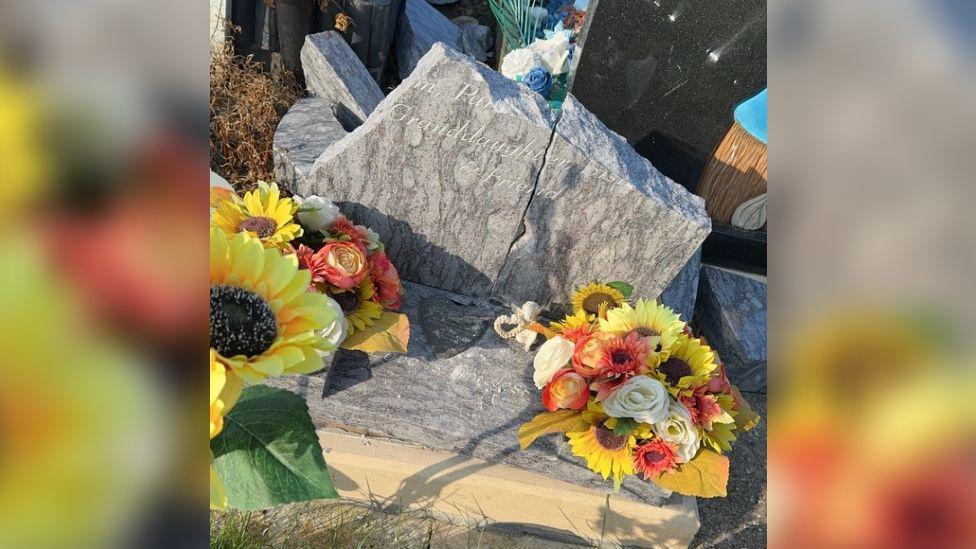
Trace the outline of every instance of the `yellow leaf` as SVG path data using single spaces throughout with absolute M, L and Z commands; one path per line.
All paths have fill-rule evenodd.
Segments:
M 521 426 L 518 433 L 519 442 L 522 449 L 526 448 L 539 437 L 550 433 L 575 431 L 585 429 L 590 425 L 583 417 L 582 412 L 571 410 L 559 410 L 555 412 L 543 412 Z
M 374 326 L 366 328 L 350 336 L 341 344 L 342 349 L 357 350 L 369 353 L 389 352 L 406 353 L 408 348 L 410 329 L 409 321 L 406 315 L 387 311 L 386 310 Z
M 723 497 L 727 495 L 726 489 L 729 472 L 729 462 L 728 458 L 710 450 L 704 449 L 690 461 L 681 465 L 674 471 L 663 473 L 653 481 L 662 487 L 684 495 L 703 497 Z
M 760 420 L 760 416 L 752 410 L 750 406 L 735 386 L 731 386 L 731 392 L 735 400 L 738 404 L 738 410 L 735 419 L 737 428 L 742 432 L 747 431 L 757 426 Z

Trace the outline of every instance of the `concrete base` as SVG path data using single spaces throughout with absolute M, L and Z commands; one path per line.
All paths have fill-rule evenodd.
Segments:
M 393 508 L 421 510 L 435 518 L 470 527 L 492 525 L 556 540 L 605 546 L 616 545 L 647 547 L 687 547 L 700 527 L 696 498 L 686 496 L 664 506 L 649 505 L 601 491 L 589 489 L 511 467 L 491 464 L 473 457 L 422 448 L 394 441 L 331 429 L 319 430 L 319 437 L 341 498 L 387 510 Z

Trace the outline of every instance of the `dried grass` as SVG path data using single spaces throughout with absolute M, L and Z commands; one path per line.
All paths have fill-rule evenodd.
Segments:
M 211 169 L 225 178 L 240 191 L 252 189 L 258 180 L 274 181 L 272 147 L 275 129 L 286 112 L 303 94 L 293 75 L 286 70 L 263 71 L 261 63 L 254 61 L 252 57 L 235 55 L 229 39 L 222 47 L 215 47 L 211 55 L 210 74 L 210 137 Z

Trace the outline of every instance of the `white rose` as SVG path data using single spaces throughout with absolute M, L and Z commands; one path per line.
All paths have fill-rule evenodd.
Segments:
M 668 417 L 663 421 L 655 423 L 652 427 L 653 432 L 661 438 L 677 445 L 677 463 L 684 463 L 692 459 L 700 447 L 700 437 L 692 421 L 690 413 L 684 405 L 678 402 L 671 402 Z
M 631 418 L 644 423 L 653 424 L 664 421 L 668 418 L 670 398 L 667 390 L 662 383 L 655 379 L 645 376 L 635 376 L 626 381 L 605 399 L 603 404 L 604 412 L 611 417 L 622 418 Z
M 329 305 L 336 313 L 336 319 L 330 325 L 319 331 L 319 335 L 327 340 L 332 344 L 337 347 L 344 341 L 348 333 L 348 322 L 339 304 L 333 299 L 327 296 L 329 301 Z
M 532 68 L 542 65 L 542 60 L 536 52 L 526 48 L 510 51 L 503 59 L 500 70 L 503 75 L 510 79 L 515 80 L 517 76 L 523 76 L 529 72 Z
M 531 44 L 528 48 L 538 55 L 542 62 L 543 67 L 554 76 L 567 72 L 567 62 L 569 54 L 569 40 L 564 33 L 558 33 L 548 39 L 537 40 Z
M 326 229 L 332 224 L 341 213 L 338 208 L 329 200 L 316 195 L 312 195 L 306 198 L 294 197 L 295 202 L 299 205 L 299 210 L 297 216 L 300 222 L 312 232 L 317 232 L 321 230 Z
M 538 389 L 542 389 L 551 380 L 555 373 L 568 364 L 572 357 L 575 345 L 570 341 L 560 336 L 555 336 L 541 345 L 534 358 L 534 370 L 533 379 Z

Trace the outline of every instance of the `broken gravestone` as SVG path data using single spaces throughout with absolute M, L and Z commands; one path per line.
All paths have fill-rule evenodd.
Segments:
M 305 185 L 305 180 L 315 161 L 329 145 L 345 136 L 346 132 L 335 118 L 331 109 L 326 103 L 315 97 L 307 97 L 298 100 L 281 120 L 276 130 L 273 140 L 273 150 L 275 177 L 279 185 L 289 188 L 295 188 Z
M 699 327 L 699 332 L 719 354 L 727 369 L 730 380 L 742 390 L 765 392 L 767 384 L 767 286 L 763 281 L 741 274 L 706 265 L 701 268 L 699 294 L 695 320 Z
M 307 85 L 310 92 L 330 106 L 339 121 L 348 132 L 361 124 L 384 98 L 382 91 L 359 59 L 339 33 L 332 31 L 307 35 L 301 51 L 301 61 Z
M 697 249 L 711 228 L 701 200 L 668 179 L 569 96 L 558 121 L 541 96 L 443 44 L 436 44 L 420 62 L 412 74 L 380 104 L 364 125 L 328 149 L 314 164 L 307 188 L 292 189 L 298 193 L 331 196 L 349 215 L 379 232 L 404 279 L 472 296 L 494 295 L 514 302 L 533 300 L 543 303 L 565 300 L 573 287 L 594 279 L 630 281 L 639 296 L 657 296 Z
M 461 29 L 424 0 L 405 0 L 403 9 L 400 15 L 396 38 L 396 45 L 398 72 L 401 79 L 405 79 L 409 76 L 423 56 L 439 41 L 461 51 Z

